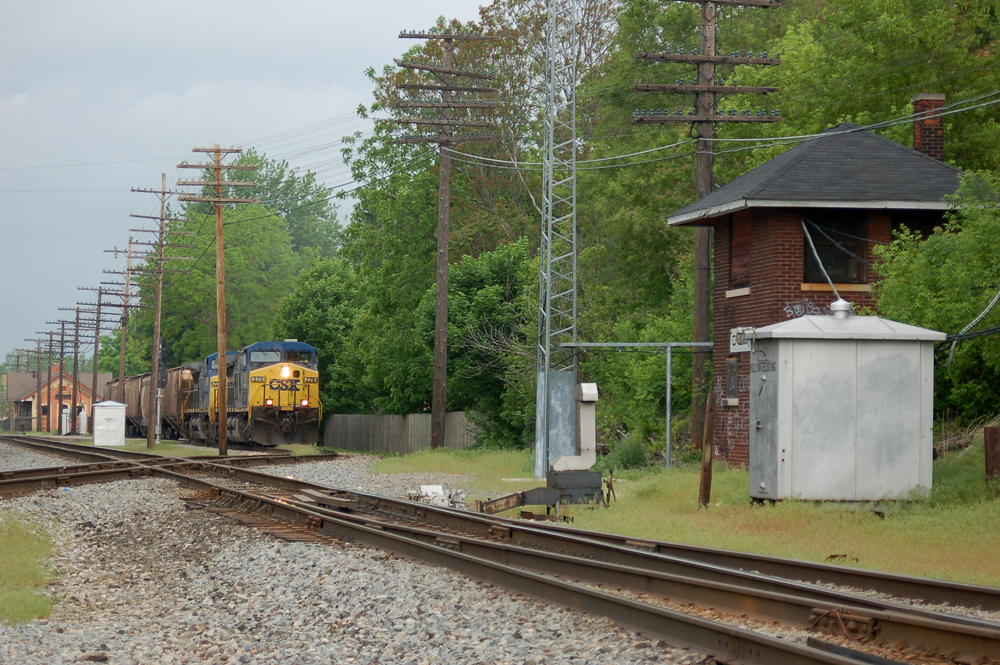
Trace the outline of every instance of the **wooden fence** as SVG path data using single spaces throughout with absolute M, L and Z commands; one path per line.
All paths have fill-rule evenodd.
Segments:
M 325 421 L 323 443 L 324 447 L 358 451 L 406 454 L 431 447 L 431 414 L 393 415 L 363 415 L 331 414 Z M 445 437 L 445 447 L 462 449 L 474 443 L 480 430 L 468 420 L 464 412 L 451 412 L 446 414 Z

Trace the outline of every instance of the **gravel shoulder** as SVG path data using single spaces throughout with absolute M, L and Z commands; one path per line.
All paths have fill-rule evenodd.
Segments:
M 265 467 L 259 468 L 262 472 L 280 476 L 291 476 L 297 479 L 324 485 L 335 488 L 400 498 L 404 498 L 411 492 L 415 492 L 420 485 L 441 485 L 446 489 L 460 489 L 468 486 L 475 476 L 460 474 L 411 473 L 395 473 L 391 474 L 373 473 L 368 470 L 380 459 L 367 455 L 350 455 L 334 462 L 303 463 L 291 465 Z
M 122 663 L 305 663 L 471 663 L 697 663 L 701 656 L 641 637 L 608 621 L 559 608 L 451 573 L 346 542 L 330 545 L 285 542 L 210 512 L 186 509 L 180 498 L 188 493 L 168 479 L 141 479 L 51 491 L 0 502 L 0 512 L 12 511 L 50 531 L 57 553 L 51 562 L 56 581 L 44 590 L 55 599 L 51 619 L 10 626 L 0 622 L 0 663 L 7 665 L 93 662 Z M 358 490 L 403 495 L 419 483 L 459 485 L 457 478 L 391 475 L 385 478 L 364 475 L 374 459 L 361 457 L 274 470 Z M 39 466 L 51 466 L 51 458 L 27 452 L 16 458 L 0 448 L 0 468 L 27 468 L 34 454 Z

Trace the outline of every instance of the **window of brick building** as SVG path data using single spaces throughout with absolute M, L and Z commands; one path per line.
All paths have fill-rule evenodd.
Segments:
M 862 211 L 839 210 L 841 211 L 811 211 L 804 215 L 810 235 L 825 269 L 834 283 L 867 283 L 866 265 L 857 258 L 867 256 L 867 214 Z M 807 239 L 803 237 L 804 253 L 804 283 L 827 283 L 816 261 Z
M 730 289 L 736 289 L 750 286 L 751 231 L 751 221 L 749 217 L 737 216 L 730 218 Z

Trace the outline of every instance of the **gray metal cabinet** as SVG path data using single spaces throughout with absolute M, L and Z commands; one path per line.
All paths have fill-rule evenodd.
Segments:
M 864 501 L 907 498 L 915 491 L 929 491 L 932 483 L 933 369 L 933 342 L 945 339 L 945 334 L 875 317 L 845 316 L 805 316 L 756 330 L 754 334 L 750 365 L 750 496 L 759 499 L 797 498 L 811 500 Z

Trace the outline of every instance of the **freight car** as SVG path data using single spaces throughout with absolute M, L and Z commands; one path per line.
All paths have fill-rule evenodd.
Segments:
M 148 426 L 149 412 L 144 410 L 144 406 L 148 406 L 148 397 L 149 373 L 140 375 L 128 376 L 121 382 L 116 379 L 109 382 L 104 393 L 126 405 L 126 435 L 130 437 L 144 436 Z
M 226 416 L 223 420 L 229 441 L 270 446 L 294 443 L 313 444 L 318 441 L 322 410 L 319 394 L 319 377 L 315 347 L 295 340 L 256 343 L 226 355 L 227 393 Z M 218 354 L 212 354 L 205 359 L 167 370 L 161 401 L 161 433 L 164 438 L 180 438 L 208 442 L 218 440 Z M 133 436 L 146 434 L 153 410 L 147 398 L 149 374 L 136 377 L 126 377 L 124 395 L 128 433 Z M 119 396 L 116 380 L 108 384 L 112 396 Z

